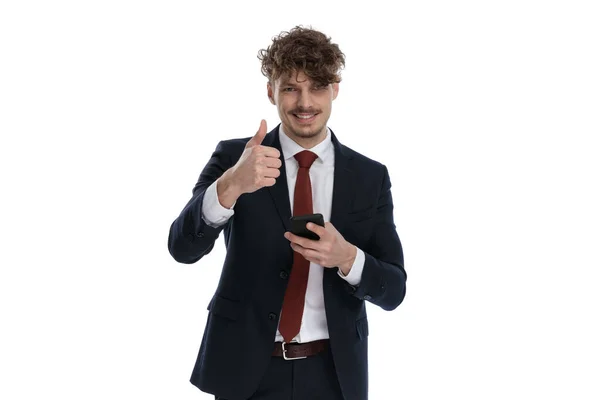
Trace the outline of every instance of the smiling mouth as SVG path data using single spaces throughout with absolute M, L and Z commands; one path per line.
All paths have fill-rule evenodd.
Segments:
M 312 113 L 308 114 L 304 113 L 301 113 L 297 114 L 293 114 L 299 122 L 304 123 L 312 122 L 318 114 L 319 113 Z

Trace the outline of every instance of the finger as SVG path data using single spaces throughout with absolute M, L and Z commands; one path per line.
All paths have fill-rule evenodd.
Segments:
M 265 177 L 261 179 L 260 183 L 261 187 L 270 187 L 275 185 L 276 181 L 276 179 L 272 177 Z
M 307 229 L 315 233 L 321 237 L 323 237 L 327 232 L 327 230 L 323 227 L 317 224 L 310 222 L 306 224 Z
M 291 246 L 293 250 L 297 252 L 310 262 L 313 262 L 318 264 L 321 262 L 320 255 L 318 252 L 310 249 L 307 249 L 301 246 L 294 243 L 290 243 Z
M 266 121 L 262 118 L 260 125 L 260 126 L 257 132 L 247 143 L 245 147 L 246 148 L 255 147 L 253 146 L 259 145 L 261 144 L 265 137 L 267 132 L 267 128 Z
M 277 159 L 280 159 L 280 155 L 281 155 L 279 150 L 275 148 L 267 146 L 262 146 L 262 153 L 265 157 Z
M 291 242 L 299 245 L 307 249 L 318 249 L 320 245 L 320 242 L 316 240 L 313 240 L 295 235 L 290 232 L 287 232 L 283 235 Z
M 253 145 L 255 153 L 265 158 L 274 159 L 280 159 L 281 154 L 279 150 L 273 147 L 261 145 Z M 251 139 L 252 140 L 255 138 Z
M 290 242 L 290 245 L 293 250 L 294 251 L 298 253 L 304 257 L 304 254 L 303 254 L 305 250 L 303 247 L 294 243 Z
M 266 168 L 262 173 L 264 178 L 278 178 L 280 175 L 280 170 L 276 168 Z
M 282 163 L 280 159 L 268 157 L 264 159 L 264 165 L 269 168 L 274 168 L 278 169 L 281 167 Z

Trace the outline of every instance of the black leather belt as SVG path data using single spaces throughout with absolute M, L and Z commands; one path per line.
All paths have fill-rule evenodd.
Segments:
M 295 343 L 275 342 L 275 344 L 272 356 L 282 357 L 287 360 L 302 359 L 319 353 L 327 349 L 329 345 L 329 338 L 305 343 Z

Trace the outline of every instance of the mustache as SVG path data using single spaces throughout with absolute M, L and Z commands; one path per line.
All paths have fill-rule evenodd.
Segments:
M 296 109 L 292 111 L 289 112 L 292 114 L 316 114 L 321 112 L 320 110 L 310 109 Z

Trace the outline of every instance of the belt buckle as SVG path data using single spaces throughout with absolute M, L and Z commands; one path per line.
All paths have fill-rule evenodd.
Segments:
M 286 360 L 295 360 L 307 358 L 306 356 L 300 357 L 294 357 L 288 358 L 286 355 L 287 349 L 286 351 L 285 346 L 286 342 L 284 340 L 282 343 L 282 348 L 283 358 Z

